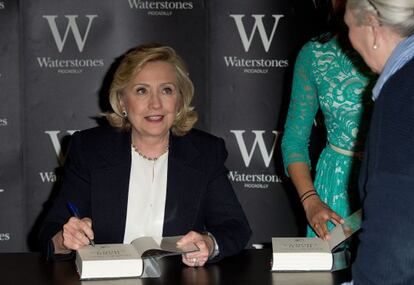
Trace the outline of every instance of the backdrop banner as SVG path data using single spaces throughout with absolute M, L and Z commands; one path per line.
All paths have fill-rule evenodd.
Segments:
M 282 100 L 289 95 L 291 71 L 294 64 L 294 52 L 298 47 L 301 23 L 291 1 L 265 1 L 257 2 L 232 0 L 228 1 L 209 1 L 210 20 L 209 63 L 209 93 L 215 95 L 211 97 L 211 129 L 217 134 L 225 138 L 229 152 L 228 166 L 230 179 L 247 214 L 253 231 L 252 243 L 269 243 L 272 236 L 289 235 L 297 235 L 297 226 L 288 194 L 282 184 L 283 169 L 280 153 L 280 142 L 284 120 L 281 116 Z
M 26 210 L 24 196 L 24 183 L 22 169 L 22 147 L 23 141 L 21 129 L 21 104 L 20 89 L 22 79 L 19 76 L 19 52 L 20 48 L 19 39 L 19 7 L 17 1 L 0 1 L 0 103 L 0 218 L 0 251 L 3 252 L 21 250 L 25 248 L 26 241 L 25 228 L 26 230 L 25 218 Z
M 295 194 L 285 183 L 280 151 L 280 144 L 289 96 L 292 70 L 296 53 L 306 38 L 309 28 L 305 15 L 303 1 L 283 1 L 153 0 L 88 1 L 78 0 L 28 0 L 12 1 L 0 0 L 0 91 L 0 195 L 0 251 L 38 251 L 37 237 L 39 226 L 59 187 L 64 159 L 70 137 L 75 131 L 106 123 L 101 114 L 109 109 L 107 94 L 114 70 L 125 52 L 142 43 L 159 42 L 173 46 L 187 63 L 196 88 L 195 106 L 200 118 L 197 127 L 224 138 L 229 152 L 227 163 L 229 174 L 237 195 L 246 212 L 253 231 L 252 243 L 269 243 L 272 236 L 297 235 L 299 230 L 298 217 L 302 218 Z

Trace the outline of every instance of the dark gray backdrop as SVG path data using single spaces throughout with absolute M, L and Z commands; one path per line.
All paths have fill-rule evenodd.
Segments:
M 289 95 L 292 69 L 297 51 L 309 34 L 311 14 L 304 1 L 274 0 L 258 1 L 236 0 L 184 1 L 132 0 L 106 1 L 62 0 L 12 1 L 0 0 L 0 222 L 0 252 L 36 250 L 37 229 L 51 198 L 57 190 L 66 147 L 72 132 L 102 123 L 99 114 L 108 108 L 106 94 L 116 60 L 126 51 L 139 44 L 147 42 L 161 42 L 173 46 L 188 64 L 196 89 L 195 105 L 200 117 L 197 127 L 225 138 L 229 154 L 227 165 L 230 171 L 229 176 L 251 224 L 253 231 L 252 243 L 269 243 L 272 236 L 290 236 L 299 234 L 301 212 L 295 194 L 284 180 L 280 156 L 280 143 Z

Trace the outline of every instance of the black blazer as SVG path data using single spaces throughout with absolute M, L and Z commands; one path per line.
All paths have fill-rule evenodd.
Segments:
M 166 201 L 163 231 L 164 236 L 180 235 L 192 230 L 200 232 L 209 231 L 216 239 L 220 252 L 217 260 L 236 253 L 245 247 L 251 234 L 247 220 L 227 177 L 227 170 L 224 165 L 227 154 L 223 140 L 198 130 L 192 130 L 183 137 L 171 135 L 169 148 Z M 62 227 L 71 216 L 66 205 L 69 201 L 77 205 L 81 214 L 92 219 L 96 243 L 123 243 L 125 227 L 131 162 L 131 132 L 121 132 L 111 127 L 97 127 L 91 129 L 75 133 L 72 138 L 64 170 L 64 175 L 60 192 L 45 220 L 40 233 L 41 242 L 48 257 L 52 257 L 51 239 Z

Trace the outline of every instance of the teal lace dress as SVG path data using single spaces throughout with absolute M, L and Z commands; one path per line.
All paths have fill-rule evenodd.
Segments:
M 292 92 L 284 134 L 282 141 L 282 151 L 285 168 L 291 163 L 304 162 L 311 166 L 308 147 L 311 130 L 318 108 L 322 111 L 327 132 L 327 144 L 320 155 L 317 163 L 314 184 L 315 188 L 321 199 L 342 217 L 346 217 L 356 208 L 352 206 L 353 201 L 357 201 L 357 178 L 361 159 L 354 156 L 348 156 L 335 151 L 328 145 L 331 144 L 342 149 L 357 152 L 362 152 L 369 121 L 372 106 L 371 95 L 371 84 L 375 79 L 373 74 L 367 70 L 362 60 L 355 52 L 342 50 L 337 39 L 334 38 L 325 43 L 310 41 L 301 50 L 297 58 L 294 73 Z M 315 236 L 315 232 L 308 225 L 307 236 Z M 329 227 L 334 227 L 330 222 Z

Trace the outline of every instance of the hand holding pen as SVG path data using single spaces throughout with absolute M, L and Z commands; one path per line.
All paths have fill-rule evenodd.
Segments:
M 72 249 L 77 249 L 77 245 L 85 243 L 83 242 L 87 237 L 89 245 L 96 246 L 93 239 L 92 222 L 89 218 L 82 218 L 77 207 L 72 203 L 68 201 L 67 206 L 71 213 L 74 218 L 69 219 L 69 220 L 64 226 L 64 230 L 63 235 L 67 238 L 69 244 L 73 243 L 74 245 L 68 247 Z M 66 235 L 65 233 L 66 230 Z

